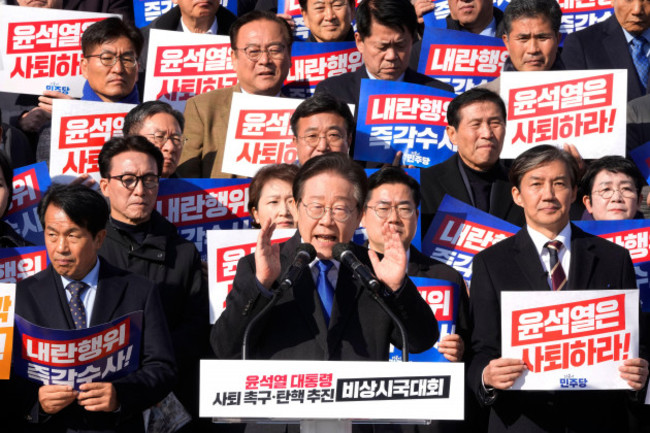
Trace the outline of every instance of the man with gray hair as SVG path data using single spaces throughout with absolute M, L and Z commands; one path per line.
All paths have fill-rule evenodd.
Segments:
M 625 289 L 636 288 L 635 272 L 628 250 L 584 231 L 570 223 L 569 209 L 577 194 L 578 164 L 570 153 L 550 145 L 539 145 L 525 152 L 515 159 L 509 173 L 514 203 L 523 209 L 527 225 L 516 234 L 477 254 L 474 258 L 470 302 L 470 314 L 474 327 L 472 333 L 472 349 L 474 353 L 468 372 L 468 382 L 482 404 L 492 407 L 488 432 L 603 432 L 630 431 L 626 400 L 629 396 L 626 391 L 595 390 L 576 392 L 509 391 L 517 379 L 529 369 L 522 359 L 503 358 L 501 344 L 501 293 L 507 291 L 539 291 Z M 648 374 L 648 362 L 641 358 L 623 360 L 619 367 L 620 377 L 635 391 L 645 387 Z

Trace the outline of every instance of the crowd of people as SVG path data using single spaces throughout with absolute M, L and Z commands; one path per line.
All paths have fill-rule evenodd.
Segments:
M 417 72 L 426 15 L 435 7 L 429 0 L 363 0 L 357 8 L 351 0 L 299 0 L 310 43 L 354 41 L 364 60 L 358 70 L 325 79 L 294 111 L 290 123 L 298 159 L 292 164 L 269 165 L 259 170 L 250 182 L 248 209 L 254 227 L 259 229 L 255 252 L 240 259 L 224 312 L 210 325 L 207 271 L 195 246 L 155 209 L 160 178 L 231 178 L 222 167 L 233 93 L 279 97 L 291 65 L 295 23 L 291 15 L 279 14 L 274 0 L 239 0 L 237 17 L 215 0 L 175 0 L 173 7 L 141 30 L 134 27 L 132 1 L 6 0 L 7 5 L 117 13 L 123 18 L 106 18 L 88 27 L 82 37 L 83 100 L 137 104 L 124 119 L 123 136 L 108 139 L 99 155 L 100 185 L 85 175 L 67 185 L 53 184 L 37 207 L 50 267 L 17 284 L 15 314 L 33 323 L 51 329 L 84 329 L 138 311 L 143 311 L 142 345 L 138 370 L 111 382 L 94 381 L 80 386 L 35 383 L 17 376 L 1 383 L 0 416 L 4 431 L 47 432 L 298 432 L 298 425 L 216 424 L 198 415 L 199 359 L 241 359 L 244 330 L 259 311 L 276 302 L 250 335 L 248 359 L 387 361 L 390 344 L 401 347 L 402 338 L 392 321 L 348 268 L 335 259 L 334 245 L 351 241 L 358 226 L 366 228 L 367 243 L 349 247 L 380 281 L 379 295 L 404 324 L 413 354 L 430 349 L 440 336 L 435 316 L 409 277 L 425 277 L 449 281 L 461 288 L 455 332 L 440 338 L 436 349 L 449 361 L 466 363 L 465 420 L 433 422 L 429 425 L 355 425 L 353 431 L 454 432 L 649 432 L 650 412 L 643 404 L 648 378 L 647 330 L 641 313 L 639 357 L 622 361 L 619 372 L 630 391 L 511 391 L 512 384 L 529 368 L 523 360 L 501 357 L 501 292 L 637 288 L 635 272 L 628 250 L 583 231 L 570 221 L 642 219 L 644 177 L 627 155 L 584 161 L 574 146 L 558 143 L 536 146 L 508 162 L 500 157 L 506 135 L 506 106 L 499 95 L 501 77 L 455 96 L 447 108 L 446 133 L 458 152 L 444 162 L 420 170 L 419 183 L 395 162 L 367 176 L 363 169 L 371 164 L 352 159 L 362 78 L 412 83 L 452 92 L 452 85 Z M 502 38 L 508 53 L 502 71 L 627 69 L 628 152 L 650 140 L 650 96 L 648 90 L 650 47 L 650 1 L 612 0 L 613 16 L 567 36 L 561 48 L 562 10 L 556 0 L 511 0 L 504 12 L 487 0 L 450 0 L 446 29 Z M 141 101 L 150 29 L 228 35 L 237 84 L 190 97 L 182 114 L 163 101 Z M 522 228 L 518 233 L 475 255 L 470 286 L 457 270 L 420 252 L 413 244 L 421 217 L 421 234 L 426 233 L 446 195 Z M 0 93 L 0 209 L 5 216 L 11 202 L 13 169 L 49 159 L 53 99 L 72 99 L 61 92 L 47 90 L 40 96 Z M 301 242 L 312 244 L 317 254 L 290 290 L 276 291 Z M 30 245 L 5 222 L 0 221 L 0 248 Z M 295 235 L 280 246 L 270 241 L 277 228 L 297 228 Z M 176 429 L 163 424 L 182 413 L 184 421 Z

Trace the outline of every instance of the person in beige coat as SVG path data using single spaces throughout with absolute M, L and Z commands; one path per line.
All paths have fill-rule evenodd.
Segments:
M 212 91 L 190 98 L 187 102 L 185 110 L 186 125 L 184 133 L 187 138 L 177 170 L 177 176 L 185 178 L 207 177 L 218 178 L 236 177 L 222 171 L 223 154 L 233 92 L 239 92 L 267 96 L 279 96 L 281 88 L 288 74 L 291 62 L 291 31 L 286 21 L 269 12 L 253 11 L 241 17 L 232 25 L 230 33 L 232 65 L 237 75 L 238 83 L 231 87 Z

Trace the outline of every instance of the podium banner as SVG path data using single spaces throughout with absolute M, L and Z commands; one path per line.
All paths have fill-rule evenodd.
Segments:
M 423 420 L 428 419 L 462 420 L 464 416 L 464 363 L 397 363 L 350 361 L 283 361 L 201 360 L 201 372 L 199 410 L 200 416 L 223 419 L 264 420 L 295 422 L 307 419 L 346 419 L 367 422 Z

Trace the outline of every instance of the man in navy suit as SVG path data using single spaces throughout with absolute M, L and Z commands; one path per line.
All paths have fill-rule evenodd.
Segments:
M 488 432 L 601 432 L 630 431 L 626 403 L 627 391 L 601 391 L 559 392 L 513 391 L 509 389 L 527 368 L 523 360 L 501 357 L 501 293 L 505 291 L 526 291 L 621 289 L 636 288 L 635 273 L 629 253 L 626 249 L 598 237 L 586 233 L 570 223 L 569 209 L 577 194 L 577 163 L 570 154 L 551 145 L 540 145 L 522 153 L 513 163 L 510 172 L 513 201 L 524 210 L 527 225 L 515 235 L 477 254 L 474 259 L 470 303 L 470 312 L 473 324 L 472 347 L 474 354 L 468 373 L 468 381 L 480 401 L 491 408 Z M 619 368 L 620 375 L 633 390 L 640 390 L 647 384 L 648 362 L 641 358 L 623 360 Z
M 98 257 L 97 253 L 106 235 L 105 228 L 109 212 L 106 202 L 97 192 L 80 185 L 54 185 L 47 192 L 39 205 L 39 217 L 45 232 L 45 243 L 51 265 L 45 270 L 17 284 L 16 314 L 37 325 L 53 329 L 75 329 L 102 324 L 135 311 L 142 310 L 144 314 L 141 352 L 138 370 L 111 382 L 95 382 L 82 384 L 79 392 L 66 385 L 40 385 L 14 377 L 13 383 L 19 402 L 24 431 L 55 432 L 144 432 L 142 411 L 163 399 L 170 391 L 175 379 L 175 365 L 170 336 L 157 290 L 149 280 L 114 267 Z M 84 286 L 79 295 L 83 307 L 76 306 L 86 314 L 84 320 L 73 320 L 69 303 L 75 304 L 70 286 L 80 282 Z
M 454 91 L 452 86 L 416 72 L 408 67 L 413 42 L 417 39 L 417 17 L 413 5 L 407 0 L 368 0 L 361 3 L 356 12 L 357 31 L 355 37 L 357 47 L 363 56 L 364 66 L 355 71 L 326 79 L 317 86 L 316 93 L 327 92 L 347 103 L 358 105 L 361 80 L 365 78 L 407 82 L 424 85 L 452 92 Z M 355 107 L 355 117 L 358 110 Z
M 648 74 L 647 67 L 650 50 L 650 2 L 642 0 L 613 0 L 614 15 L 602 22 L 597 23 L 577 32 L 569 34 L 566 38 L 562 53 L 562 59 L 567 69 L 575 70 L 588 69 L 627 69 L 628 73 L 627 86 L 627 101 L 638 98 L 648 93 Z M 635 45 L 639 49 L 642 63 L 645 63 L 645 71 L 639 71 L 635 65 Z

